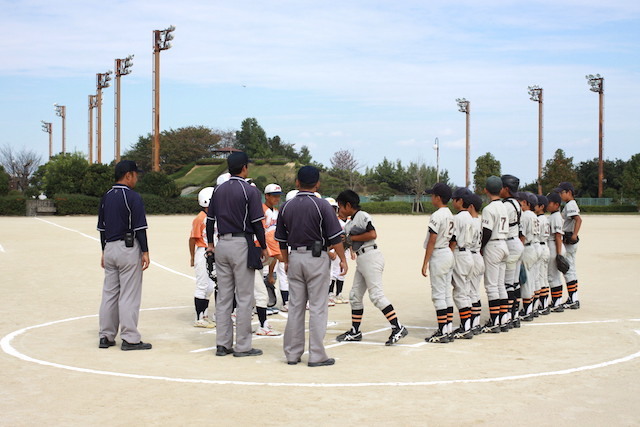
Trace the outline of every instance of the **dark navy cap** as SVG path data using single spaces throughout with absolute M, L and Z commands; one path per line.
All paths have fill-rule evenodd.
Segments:
M 426 194 L 433 194 L 440 197 L 445 203 L 450 200 L 452 195 L 452 191 L 450 187 L 446 184 L 442 183 L 436 183 L 432 188 L 425 191 Z
M 314 185 L 319 181 L 320 177 L 320 172 L 316 167 L 312 166 L 303 166 L 298 170 L 297 178 L 301 184 L 306 185 Z
M 249 158 L 245 152 L 234 152 L 228 156 L 227 161 L 228 166 L 229 170 L 236 170 L 249 163 Z
M 496 176 L 490 176 L 489 178 L 488 176 L 485 186 L 486 190 L 490 193 L 495 195 L 499 194 L 502 187 L 503 186 L 501 178 Z
M 116 164 L 115 169 L 115 179 L 120 180 L 126 173 L 131 172 L 135 172 L 142 173 L 143 171 L 137 167 L 136 162 L 131 160 L 122 160 Z
M 565 191 L 571 191 L 572 193 L 576 193 L 575 192 L 573 185 L 569 182 L 561 182 L 561 183 L 557 185 L 559 186 L 552 191 L 558 192 Z
M 558 193 L 554 191 L 548 194 L 547 197 L 549 203 L 552 202 L 560 204 L 562 201 L 561 197 L 560 197 L 559 193 Z
M 546 207 L 548 204 L 548 200 L 546 196 L 542 195 L 537 195 L 537 205 L 543 205 L 546 209 Z
M 469 205 L 473 205 L 477 213 L 478 211 L 479 213 L 482 207 L 482 199 L 479 195 L 469 192 L 471 193 L 467 194 L 462 197 L 464 202 L 465 203 Z
M 468 188 L 464 187 L 459 187 L 454 190 L 452 194 L 452 199 L 457 199 L 462 198 L 466 195 L 468 195 L 472 193 Z

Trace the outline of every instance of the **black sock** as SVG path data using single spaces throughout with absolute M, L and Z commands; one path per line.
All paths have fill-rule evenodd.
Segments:
M 496 300 L 491 300 L 489 301 L 489 305 L 491 324 L 495 326 L 495 325 L 499 325 L 499 321 L 501 306 L 501 299 L 494 299 Z
M 511 310 L 513 319 L 517 318 L 517 315 L 520 307 L 521 297 L 521 288 L 520 283 L 516 283 L 515 285 L 514 294 L 514 303 Z
M 201 299 L 196 297 L 194 297 L 195 308 L 196 312 L 197 320 L 200 320 L 203 316 L 204 318 L 204 313 L 208 307 L 209 303 L 209 300 L 205 299 Z
M 266 320 L 267 320 L 266 307 L 256 307 L 256 309 L 259 321 L 261 327 L 264 327 Z
M 287 302 L 288 302 L 289 292 L 290 291 L 282 291 L 281 289 L 282 301 L 283 299 L 283 304 Z
M 330 295 L 333 292 L 336 281 L 337 280 L 333 279 L 332 278 L 329 290 Z
M 393 307 L 392 304 L 390 304 L 382 310 L 382 312 L 390 323 L 391 323 L 393 327 L 397 328 L 401 327 L 398 321 L 397 316 Z
M 357 310 L 353 309 L 352 310 L 352 328 L 355 333 L 359 332 L 359 328 L 362 320 L 364 310 L 362 309 Z
M 445 334 L 446 334 L 445 329 L 444 331 L 446 324 L 447 326 L 447 309 L 445 308 L 446 309 L 436 310 L 436 311 L 438 326 L 440 333 Z
M 343 280 L 336 280 L 336 295 L 338 295 L 342 294 L 344 282 Z

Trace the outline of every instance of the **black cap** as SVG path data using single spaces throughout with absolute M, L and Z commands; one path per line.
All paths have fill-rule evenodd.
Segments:
M 320 172 L 316 167 L 312 166 L 304 166 L 299 169 L 297 176 L 298 181 L 302 184 L 310 186 L 315 184 L 319 181 L 320 177 Z
M 561 183 L 557 185 L 559 186 L 552 191 L 558 192 L 565 191 L 571 191 L 572 193 L 576 193 L 575 192 L 573 185 L 569 182 L 561 182 Z
M 115 178 L 118 182 L 125 174 L 129 172 L 133 172 L 142 173 L 143 171 L 137 167 L 136 162 L 131 160 L 122 160 L 116 164 L 115 169 Z
M 512 175 L 506 174 L 501 176 L 502 186 L 508 188 L 512 194 L 513 194 L 518 191 L 518 189 L 520 182 L 519 178 L 516 177 Z
M 552 202 L 560 204 L 562 201 L 561 197 L 560 197 L 559 193 L 558 193 L 554 191 L 554 192 L 549 193 L 547 196 L 548 202 L 550 203 Z
M 468 205 L 473 205 L 476 211 L 477 212 L 481 212 L 480 211 L 482 207 L 482 199 L 479 195 L 470 192 L 470 193 L 465 195 L 462 197 L 464 202 Z
M 471 192 L 468 188 L 464 187 L 458 187 L 453 191 L 452 195 L 452 199 L 457 199 L 462 198 L 466 195 L 471 194 Z
M 249 161 L 249 158 L 245 152 L 234 152 L 229 155 L 227 159 L 228 168 L 231 172 L 231 170 L 236 170 L 241 169 L 244 165 L 248 165 Z
M 446 184 L 442 183 L 437 183 L 430 189 L 425 190 L 426 194 L 433 194 L 437 196 L 440 196 L 443 202 L 446 203 L 450 200 L 452 195 L 452 191 L 450 187 Z
M 487 178 L 485 186 L 486 189 L 490 194 L 497 195 L 499 194 L 503 184 L 501 178 L 500 178 L 496 176 L 491 176 Z
M 525 199 L 529 204 L 531 209 L 533 209 L 538 203 L 538 199 L 536 195 L 530 192 L 525 192 L 524 195 L 525 195 Z
M 541 205 L 545 207 L 546 208 L 548 204 L 548 200 L 546 196 L 542 195 L 537 195 L 537 205 Z

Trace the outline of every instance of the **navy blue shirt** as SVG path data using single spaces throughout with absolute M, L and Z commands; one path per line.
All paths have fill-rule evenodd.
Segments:
M 287 202 L 280 208 L 276 226 L 275 239 L 280 242 L 286 243 L 293 248 L 312 245 L 314 241 L 322 241 L 324 248 L 341 242 L 344 233 L 333 208 L 326 200 L 316 197 L 313 192 L 301 191 L 295 197 Z
M 104 234 L 104 241 L 109 242 L 120 240 L 124 238 L 126 232 L 130 230 L 134 231 L 146 230 L 148 227 L 144 205 L 141 196 L 124 184 L 115 184 L 103 197 L 99 209 L 97 230 Z

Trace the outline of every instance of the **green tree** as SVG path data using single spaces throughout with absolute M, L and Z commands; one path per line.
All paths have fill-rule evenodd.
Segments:
M 268 139 L 268 145 L 271 152 L 271 157 L 278 157 L 290 160 L 294 160 L 298 159 L 298 154 L 294 148 L 293 144 L 286 143 L 282 141 L 280 137 L 277 135 L 273 137 Z
M 115 169 L 113 166 L 97 163 L 89 165 L 81 185 L 80 189 L 83 194 L 91 196 L 100 197 L 110 188 L 115 181 L 114 171 Z
M 385 182 L 383 182 L 378 185 L 378 188 L 374 194 L 373 193 L 372 199 L 373 201 L 380 202 L 388 200 L 390 197 L 394 195 L 394 191 L 390 188 L 389 184 Z
M 4 196 L 8 194 L 9 193 L 9 189 L 10 175 L 7 173 L 2 165 L 0 165 L 0 196 Z
M 579 163 L 576 169 L 578 179 L 581 189 L 581 195 L 584 197 L 597 197 L 598 191 L 598 158 Z M 619 194 L 622 189 L 623 182 L 622 177 L 626 164 L 624 161 L 618 159 L 614 160 L 604 160 L 603 165 L 604 181 L 603 186 L 605 190 L 610 190 L 607 194 Z
M 142 194 L 154 194 L 163 197 L 176 197 L 180 195 L 180 192 L 172 179 L 163 172 L 148 172 L 143 174 L 136 187 L 136 191 Z
M 640 153 L 639 153 L 632 156 L 625 166 L 622 176 L 622 183 L 623 196 L 626 198 L 632 198 L 639 202 L 640 202 Z
M 501 176 L 501 164 L 490 152 L 476 158 L 476 166 L 473 175 L 474 189 L 477 194 L 482 194 L 487 178 L 493 175 L 497 176 Z
M 299 162 L 303 165 L 308 165 L 311 163 L 312 159 L 309 149 L 307 146 L 302 146 L 300 150 L 299 157 L 298 156 Z
M 241 130 L 236 132 L 236 148 L 237 148 L 243 151 L 251 158 L 270 158 L 272 154 L 265 131 L 258 123 L 255 118 L 246 118 L 241 125 Z
M 573 163 L 573 157 L 567 157 L 565 153 L 562 149 L 557 149 L 553 158 L 547 160 L 542 172 L 542 186 L 543 194 L 546 194 L 554 189 L 561 182 L 569 182 L 573 183 L 577 193 L 579 192 L 579 183 L 577 177 L 576 169 Z
M 215 149 L 219 148 L 220 140 L 227 139 L 226 133 L 203 126 L 190 126 L 161 132 L 160 139 L 160 169 L 168 174 L 172 174 L 187 164 L 203 158 L 211 157 Z M 140 168 L 146 171 L 151 171 L 151 157 L 152 135 L 148 134 L 144 136 L 140 136 L 135 144 L 123 154 L 123 158 L 136 161 Z
M 89 163 L 85 158 L 83 153 L 77 152 L 72 153 L 59 154 L 52 157 L 49 162 L 42 166 L 36 173 L 36 179 L 40 180 L 41 190 L 49 197 L 59 193 L 74 194 L 80 194 L 82 185 L 86 172 L 89 167 Z

